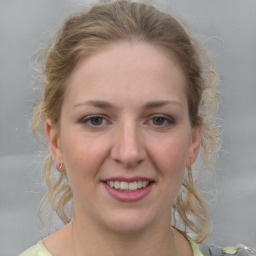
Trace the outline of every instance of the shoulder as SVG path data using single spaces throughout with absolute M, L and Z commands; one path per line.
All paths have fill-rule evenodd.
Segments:
M 38 243 L 33 246 L 29 248 L 25 251 L 18 256 L 52 256 L 48 250 L 47 250 L 42 241 L 39 241 Z
M 199 244 L 201 245 L 198 245 L 199 250 L 201 251 L 204 256 L 229 256 L 233 255 L 240 256 L 256 256 L 256 252 L 255 252 L 251 249 L 248 247 L 241 244 L 238 245 L 233 247 L 228 247 L 222 248 L 211 245 Z
M 230 256 L 234 255 L 239 256 L 256 256 L 256 252 L 252 249 L 244 245 L 240 244 L 239 244 L 233 247 L 229 247 L 221 248 L 213 245 L 209 245 L 202 243 L 203 244 L 198 244 L 186 234 L 185 235 L 185 236 L 190 243 L 193 252 L 193 256 Z

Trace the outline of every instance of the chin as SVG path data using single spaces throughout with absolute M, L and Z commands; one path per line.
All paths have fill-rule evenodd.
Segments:
M 106 225 L 108 229 L 112 230 L 113 232 L 130 234 L 140 232 L 146 229 L 153 223 L 154 223 L 154 217 L 146 213 L 142 214 L 143 213 L 132 210 L 127 210 L 126 208 L 125 213 L 117 212 L 114 214 L 113 212 L 107 219 L 105 217 L 105 225 Z

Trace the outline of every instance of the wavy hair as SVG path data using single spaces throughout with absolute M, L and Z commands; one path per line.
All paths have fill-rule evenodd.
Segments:
M 202 170 L 213 167 L 220 142 L 220 135 L 215 126 L 218 103 L 218 94 L 216 88 L 218 77 L 209 58 L 203 49 L 181 24 L 171 15 L 160 11 L 150 4 L 133 2 L 128 0 L 117 0 L 94 5 L 90 10 L 81 12 L 68 18 L 56 35 L 50 47 L 38 53 L 41 61 L 43 76 L 43 94 L 40 102 L 35 108 L 32 122 L 33 132 L 43 135 L 42 127 L 44 126 L 46 119 L 50 119 L 52 123 L 58 125 L 61 109 L 66 87 L 66 82 L 80 59 L 93 54 L 100 48 L 115 41 L 136 41 L 145 42 L 162 49 L 175 55 L 186 77 L 186 93 L 189 109 L 190 122 L 192 126 L 202 124 L 201 158 L 202 164 Z M 188 167 L 188 174 L 184 180 L 182 190 L 178 195 L 173 206 L 172 222 L 174 226 L 178 215 L 185 227 L 183 231 L 187 232 L 187 228 L 193 232 L 197 242 L 203 241 L 208 236 L 210 223 L 206 202 L 197 190 L 191 169 Z M 53 175 L 53 160 L 48 153 L 43 168 L 43 175 L 48 188 L 47 192 L 40 205 L 40 213 L 49 202 L 53 211 L 55 211 L 65 224 L 70 222 L 71 217 L 66 208 L 68 202 L 72 200 L 72 192 L 65 174 L 61 173 Z

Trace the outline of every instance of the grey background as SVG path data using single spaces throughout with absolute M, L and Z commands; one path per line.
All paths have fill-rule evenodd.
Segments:
M 222 104 L 220 108 L 219 116 L 225 120 L 224 139 L 223 149 L 218 160 L 218 170 L 217 174 L 219 199 L 211 204 L 212 221 L 213 225 L 212 234 L 207 241 L 221 246 L 244 243 L 256 249 L 256 113 L 256 0 L 167 0 L 157 2 L 164 9 L 171 9 L 186 20 L 194 32 L 205 45 L 213 58 L 217 69 L 220 75 L 220 90 L 222 97 Z M 29 59 L 33 52 L 40 47 L 42 42 L 47 42 L 66 15 L 93 1 L 64 0 L 60 1 L 42 0 L 0 0 L 0 158 L 0 256 L 14 256 L 47 234 L 47 227 L 43 228 L 37 218 L 36 213 L 37 207 L 42 194 L 37 154 L 38 146 L 31 133 L 29 125 L 33 104 L 33 91 L 32 70 L 29 63 Z M 205 191 L 212 181 L 205 184 Z M 58 228 L 60 224 L 55 222 L 53 226 Z

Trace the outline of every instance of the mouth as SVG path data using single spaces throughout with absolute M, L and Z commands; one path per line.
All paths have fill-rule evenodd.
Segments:
M 155 181 L 144 180 L 132 181 L 132 182 L 116 180 L 111 180 L 107 181 L 104 181 L 105 184 L 110 187 L 120 192 L 134 192 L 145 189 L 147 187 L 151 185 Z
M 123 177 L 111 177 L 113 178 L 106 179 L 102 181 L 106 189 L 106 190 L 112 198 L 121 202 L 130 203 L 136 202 L 141 200 L 147 197 L 151 192 L 155 181 L 144 177 L 135 177 L 131 178 Z

